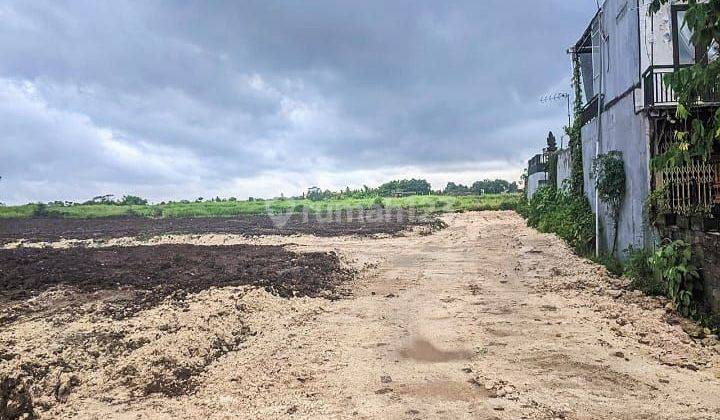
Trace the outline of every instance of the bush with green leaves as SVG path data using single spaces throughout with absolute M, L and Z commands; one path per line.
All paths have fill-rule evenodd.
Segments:
M 635 248 L 632 245 L 625 250 L 625 258 L 624 276 L 631 280 L 630 288 L 643 291 L 646 295 L 657 296 L 663 296 L 666 292 L 666 286 L 661 277 L 655 274 L 649 261 L 653 254 L 651 251 L 641 248 Z
M 472 193 L 479 194 L 486 194 L 511 193 L 516 193 L 518 190 L 518 186 L 516 182 L 509 183 L 508 181 L 499 179 L 489 180 L 491 179 L 487 179 L 474 182 L 470 188 L 469 188 Z
M 594 237 L 594 217 L 587 199 L 583 196 L 575 196 L 561 190 L 542 187 L 536 191 L 531 200 L 518 207 L 518 212 L 527 218 L 528 225 L 546 233 L 554 233 L 564 240 L 580 254 L 585 254 L 593 249 Z
M 44 203 L 38 203 L 33 206 L 31 213 L 31 217 L 44 218 L 53 218 L 61 216 L 59 212 L 53 205 L 49 205 Z
M 605 267 L 612 276 L 619 277 L 623 275 L 625 268 L 624 263 L 620 259 L 613 255 L 602 252 L 597 256 L 593 254 L 589 256 L 591 260 Z
M 35 217 L 46 217 L 49 215 L 48 206 L 43 203 L 39 203 L 34 206 L 34 208 L 32 211 L 32 216 Z
M 129 195 L 125 195 L 121 200 L 116 203 L 119 205 L 145 205 L 149 202 L 147 200 L 137 196 Z
M 654 163 L 658 168 L 684 165 L 698 159 L 707 160 L 720 142 L 720 108 L 715 109 L 699 106 L 700 102 L 715 94 L 720 83 L 720 60 L 711 60 L 707 53 L 692 65 L 678 69 L 666 75 L 663 80 L 666 87 L 671 89 L 677 96 L 678 104 L 675 117 L 684 128 L 675 131 L 676 140 L 666 152 L 654 159 Z M 692 33 L 691 40 L 697 51 L 709 52 L 720 44 L 720 0 L 686 0 L 686 9 L 684 21 L 677 23 Z M 677 2 L 669 0 L 651 0 L 650 13 L 658 13 L 664 4 Z
M 702 286 L 697 268 L 692 261 L 692 252 L 689 244 L 681 240 L 670 241 L 666 240 L 664 244 L 656 250 L 654 254 L 649 258 L 649 262 L 654 271 L 659 275 L 666 287 L 667 296 L 671 299 L 678 312 L 685 316 L 696 317 L 699 309 L 697 303 L 701 301 Z
M 431 191 L 431 185 L 424 179 L 405 179 L 401 180 L 395 180 L 381 185 L 377 190 L 378 194 L 383 197 L 390 197 L 398 193 L 410 193 L 420 195 L 428 195 Z

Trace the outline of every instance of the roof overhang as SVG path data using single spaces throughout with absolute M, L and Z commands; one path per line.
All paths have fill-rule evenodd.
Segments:
M 602 10 L 598 10 L 591 20 L 587 28 L 581 37 L 577 42 L 574 47 L 575 52 L 579 54 L 592 52 L 592 37 L 593 27 L 595 23 L 600 16 Z

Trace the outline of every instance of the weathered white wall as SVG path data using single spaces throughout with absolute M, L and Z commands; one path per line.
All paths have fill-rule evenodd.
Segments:
M 617 250 L 622 251 L 630 245 L 643 246 L 652 243 L 652 236 L 644 216 L 644 202 L 650 191 L 648 122 L 644 114 L 635 114 L 633 96 L 627 96 L 602 115 L 602 133 L 600 153 L 606 153 L 613 150 L 622 151 L 627 181 L 624 204 L 621 212 L 618 233 Z M 582 128 L 584 180 L 585 192 L 595 213 L 594 179 L 590 176 L 594 157 L 597 134 L 597 118 Z M 601 232 L 601 249 L 609 251 L 614 235 L 613 224 L 605 205 L 601 203 L 600 208 Z
M 605 101 L 606 103 L 623 94 L 630 88 L 638 83 L 640 78 L 640 44 L 636 0 L 606 0 L 603 9 L 603 29 L 606 35 L 603 56 L 604 64 L 603 69 Z
M 649 141 L 647 117 L 642 113 L 636 114 L 636 96 L 642 100 L 641 90 L 637 88 L 642 70 L 649 58 L 646 29 L 652 19 L 658 20 L 656 27 L 662 23 L 662 12 L 654 17 L 646 17 L 649 0 L 606 0 L 603 6 L 603 29 L 606 35 L 604 53 L 605 64 L 603 68 L 605 104 L 611 106 L 603 111 L 600 154 L 615 150 L 622 152 L 627 179 L 626 193 L 617 234 L 617 250 L 619 256 L 629 245 L 642 246 L 651 243 L 652 237 L 644 216 L 644 202 L 649 193 Z M 593 119 L 582 128 L 584 187 L 592 208 L 596 212 L 594 187 L 595 180 L 591 178 L 592 164 L 595 154 L 598 119 Z M 613 222 L 609 216 L 607 207 L 601 202 L 599 210 L 601 227 L 600 244 L 602 251 L 610 251 L 615 234 Z M 670 50 L 670 63 L 673 56 Z
M 558 189 L 562 188 L 568 185 L 564 181 L 570 179 L 571 169 L 571 158 L 570 149 L 564 149 L 557 152 L 557 187 Z
M 547 181 L 547 173 L 543 172 L 538 172 L 528 176 L 527 189 L 528 189 L 527 194 L 527 198 L 530 200 L 542 183 Z
M 639 16 L 640 24 L 639 32 L 640 36 L 641 59 L 640 66 L 641 73 L 648 69 L 647 68 L 653 65 L 673 65 L 672 22 L 671 6 L 668 4 L 663 5 L 657 14 L 649 15 L 648 12 L 651 0 L 640 0 Z

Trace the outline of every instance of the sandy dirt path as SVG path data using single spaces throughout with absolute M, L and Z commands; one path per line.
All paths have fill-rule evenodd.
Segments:
M 382 238 L 319 238 L 308 236 L 255 238 L 252 243 L 285 243 L 291 250 L 336 251 L 360 273 L 349 298 L 334 302 L 316 299 L 283 300 L 258 291 L 243 296 L 248 328 L 257 332 L 238 349 L 225 354 L 206 368 L 196 394 L 174 398 L 153 396 L 140 399 L 98 397 L 97 391 L 80 388 L 52 412 L 58 416 L 138 418 L 274 418 L 291 415 L 298 418 L 541 418 L 583 419 L 598 418 L 720 418 L 720 347 L 714 338 L 693 339 L 684 331 L 692 327 L 665 311 L 663 301 L 624 290 L 625 280 L 608 277 L 604 269 L 575 256 L 558 238 L 528 229 L 521 218 L 510 211 L 445 215 L 448 228 L 433 234 Z M 237 299 L 235 292 L 219 290 L 198 295 L 193 311 L 226 305 L 223 299 Z M 212 235 L 168 238 L 155 242 L 248 243 L 247 238 Z

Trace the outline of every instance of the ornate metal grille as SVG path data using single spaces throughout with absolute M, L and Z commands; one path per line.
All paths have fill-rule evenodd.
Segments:
M 704 213 L 710 213 L 714 205 L 720 203 L 720 164 L 716 162 L 710 163 L 694 163 L 686 166 L 663 169 L 657 173 L 657 186 L 665 189 L 664 207 L 667 213 L 685 215 Z

